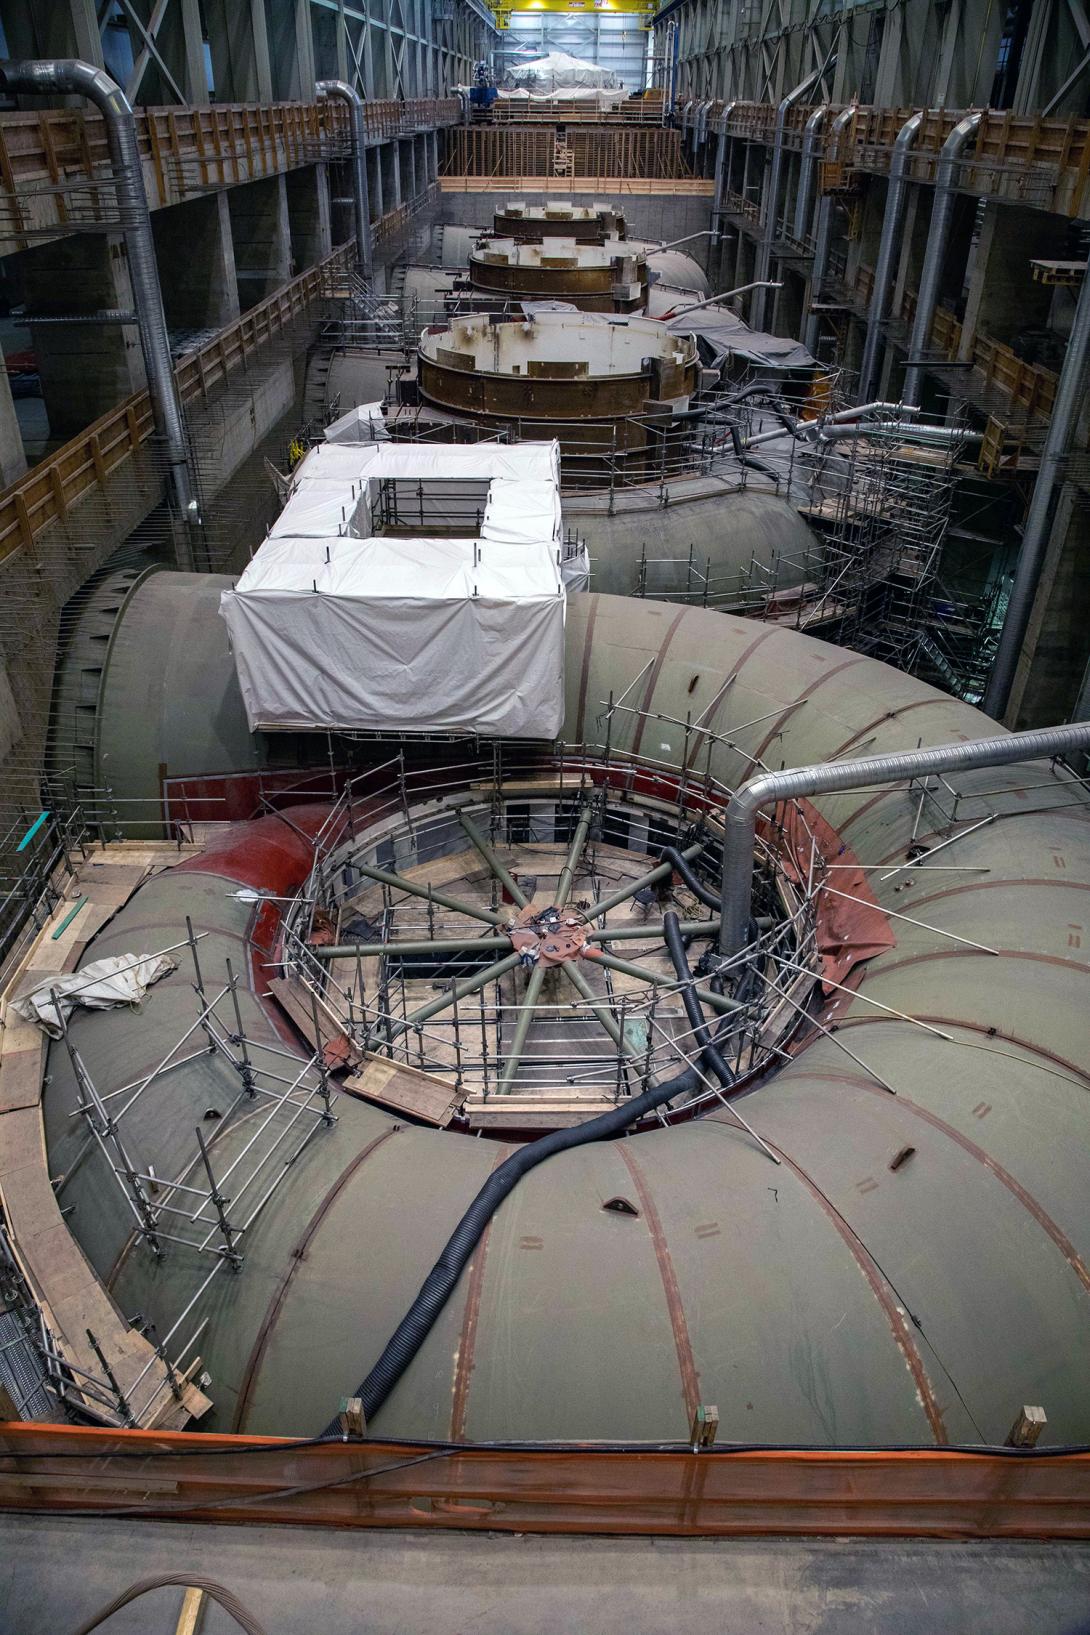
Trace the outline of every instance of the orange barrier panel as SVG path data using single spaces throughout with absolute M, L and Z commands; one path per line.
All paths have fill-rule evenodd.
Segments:
M 1010 1456 L 931 1449 L 906 1452 L 616 1451 L 594 1448 L 499 1448 L 375 1442 L 300 1444 L 274 1439 L 144 1431 L 108 1431 L 26 1423 L 0 1424 L 0 1509 L 108 1513 L 212 1522 L 241 1521 L 335 1526 L 461 1528 L 537 1532 L 681 1535 L 828 1534 L 1090 1538 L 1090 1455 Z

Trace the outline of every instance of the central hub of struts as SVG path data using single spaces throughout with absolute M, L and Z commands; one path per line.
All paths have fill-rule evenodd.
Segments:
M 506 928 L 513 947 L 526 967 L 537 965 L 559 965 L 582 955 L 588 937 L 588 926 L 580 913 L 566 913 L 554 905 L 538 911 L 527 905 Z

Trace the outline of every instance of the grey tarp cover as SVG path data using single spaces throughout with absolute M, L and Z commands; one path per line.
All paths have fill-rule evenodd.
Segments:
M 763 366 L 787 369 L 802 369 L 814 367 L 816 360 L 802 344 L 788 338 L 755 331 L 726 307 L 714 305 L 689 314 L 682 312 L 667 324 L 674 333 L 695 333 L 717 351 Z

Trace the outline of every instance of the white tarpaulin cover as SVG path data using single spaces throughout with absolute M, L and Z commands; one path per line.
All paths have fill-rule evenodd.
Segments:
M 362 443 L 387 439 L 389 434 L 386 426 L 381 402 L 356 406 L 326 427 L 324 433 L 325 442 L 333 443 Z
M 508 486 L 509 510 L 517 513 L 522 507 L 515 493 L 529 484 L 551 484 L 557 496 L 554 522 L 537 539 L 559 538 L 559 446 L 555 443 L 519 444 L 426 445 L 388 442 L 377 443 L 327 443 L 314 447 L 295 470 L 286 504 L 270 530 L 270 538 L 293 537 L 324 538 L 341 534 L 363 539 L 371 532 L 370 482 L 382 479 L 428 482 L 475 481 Z M 493 511 L 492 526 L 500 527 L 500 514 L 490 495 L 487 509 Z
M 561 572 L 564 584 L 568 593 L 583 592 L 589 590 L 590 574 L 590 560 L 585 541 L 580 540 L 565 546 Z
M 561 559 L 557 444 L 427 446 L 390 443 L 322 446 L 312 450 L 297 472 L 283 515 L 234 588 L 220 596 L 250 728 L 338 729 L 383 732 L 470 732 L 493 736 L 555 738 L 563 713 L 565 587 Z M 489 486 L 479 538 L 401 537 L 371 535 L 372 499 L 383 479 L 487 482 Z
M 104 958 L 86 965 L 76 972 L 53 974 L 13 1002 L 13 1008 L 24 1020 L 36 1022 L 52 1038 L 62 1037 L 61 1018 L 67 1019 L 77 1005 L 93 1009 L 107 1009 L 122 1005 L 136 1005 L 150 986 L 178 967 L 174 960 L 162 954 L 143 958 L 135 954 L 124 954 Z M 60 1006 L 60 1016 L 53 996 L 55 992 Z
M 594 90 L 619 91 L 623 84 L 616 74 L 591 62 L 560 52 L 552 52 L 513 67 L 507 72 L 501 92 L 519 89 L 542 95 L 554 96 L 559 92 L 572 90 L 581 91 Z
M 532 103 L 575 103 L 582 109 L 593 109 L 597 111 L 610 111 L 626 100 L 627 94 L 624 89 L 599 89 L 574 87 L 560 87 L 548 92 L 532 91 L 520 88 L 508 89 L 498 88 L 498 97 L 504 101 Z

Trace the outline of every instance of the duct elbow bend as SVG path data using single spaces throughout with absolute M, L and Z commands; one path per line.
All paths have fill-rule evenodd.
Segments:
M 0 88 L 7 91 L 36 95 L 59 94 L 83 95 L 96 104 L 107 118 L 132 117 L 133 109 L 121 86 L 104 70 L 79 59 L 13 59 L 0 63 Z
M 762 773 L 743 784 L 734 794 L 728 804 L 724 816 L 724 823 L 728 842 L 737 836 L 755 833 L 757 818 L 761 808 L 776 801 L 783 793 L 781 777 L 773 773 Z
M 721 887 L 720 953 L 729 958 L 739 955 L 750 938 L 750 918 L 757 816 L 761 807 L 775 800 L 782 792 L 781 781 L 776 775 L 764 773 L 743 784 L 731 798 L 723 816 L 724 834 Z
M 319 96 L 335 97 L 345 101 L 355 106 L 363 107 L 364 98 L 356 89 L 346 82 L 338 79 L 316 81 L 316 90 Z
M 907 119 L 900 129 L 894 143 L 894 161 L 898 171 L 907 160 L 908 151 L 914 144 L 924 116 L 922 110 L 918 110 Z

